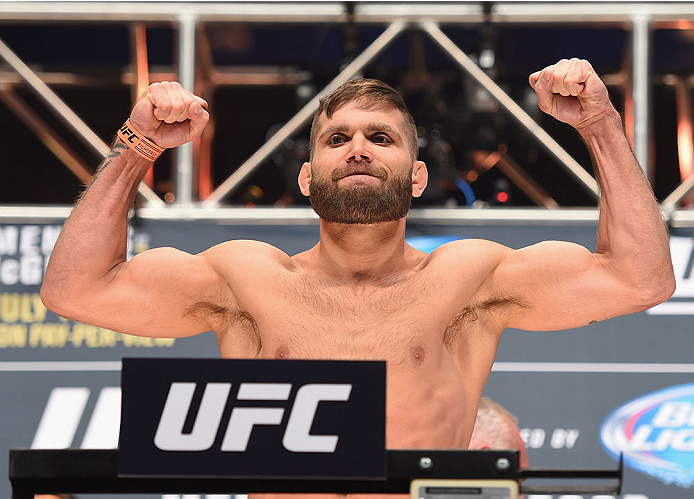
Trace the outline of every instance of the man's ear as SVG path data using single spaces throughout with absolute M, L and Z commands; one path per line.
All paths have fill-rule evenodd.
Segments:
M 309 188 L 311 180 L 311 164 L 308 162 L 304 162 L 300 171 L 298 178 L 298 184 L 300 188 L 301 193 L 305 196 L 309 196 L 310 192 Z
M 418 160 L 413 163 L 412 176 L 413 191 L 412 193 L 413 197 L 420 197 L 425 189 L 427 185 L 428 181 L 428 171 L 424 162 Z

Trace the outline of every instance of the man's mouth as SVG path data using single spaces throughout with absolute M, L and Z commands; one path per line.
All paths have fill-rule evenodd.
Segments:
M 334 172 L 336 173 L 336 180 L 340 180 L 351 177 L 364 177 L 381 178 L 384 176 L 379 172 L 373 169 L 363 168 L 352 169 L 352 170 Z
M 375 185 L 381 182 L 380 177 L 369 172 L 352 172 L 344 176 L 336 182 L 340 183 L 344 183 L 344 185 Z
M 365 176 L 376 177 L 378 176 L 370 172 L 362 171 L 356 171 L 346 174 L 341 178 L 345 178 L 355 176 Z

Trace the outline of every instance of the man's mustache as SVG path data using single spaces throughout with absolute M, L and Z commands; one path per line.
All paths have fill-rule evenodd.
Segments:
M 368 175 L 384 179 L 387 179 L 388 175 L 386 170 L 381 167 L 371 165 L 367 163 L 356 163 L 345 166 L 342 166 L 333 171 L 330 178 L 335 182 L 346 177 L 353 175 Z

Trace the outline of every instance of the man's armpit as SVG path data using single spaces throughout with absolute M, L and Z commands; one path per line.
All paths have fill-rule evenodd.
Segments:
M 444 343 L 451 346 L 463 332 L 468 324 L 479 321 L 483 323 L 496 322 L 504 322 L 503 316 L 507 315 L 513 307 L 525 307 L 524 303 L 520 297 L 504 296 L 499 295 L 482 300 L 473 304 L 469 304 L 458 312 L 449 323 L 444 334 Z
M 231 308 L 222 306 L 209 301 L 202 300 L 189 307 L 184 313 L 185 316 L 211 325 L 215 331 L 226 331 L 232 329 L 242 331 L 250 336 L 256 345 L 259 353 L 261 346 L 259 331 L 257 324 L 255 320 L 250 313 L 239 308 Z
M 184 311 L 184 316 L 195 320 L 213 325 L 217 328 L 224 329 L 228 327 L 232 324 L 240 320 L 242 316 L 247 315 L 252 322 L 252 319 L 250 315 L 237 309 L 234 309 L 216 304 L 211 301 L 204 300 L 200 300 Z

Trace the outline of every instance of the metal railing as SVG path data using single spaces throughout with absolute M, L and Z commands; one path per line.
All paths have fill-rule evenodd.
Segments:
M 650 37 L 654 27 L 669 27 L 684 21 L 694 21 L 694 2 L 615 3 L 539 2 L 495 2 L 489 14 L 484 12 L 480 2 L 470 2 L 433 4 L 428 2 L 400 4 L 373 2 L 355 3 L 352 19 L 358 23 L 389 24 L 383 34 L 224 182 L 202 203 L 193 203 L 193 149 L 191 144 L 178 148 L 176 159 L 177 192 L 174 204 L 166 205 L 144 184 L 139 188 L 149 204 L 139 212 L 142 217 L 163 218 L 213 218 L 238 217 L 237 208 L 219 208 L 219 202 L 232 191 L 288 136 L 305 126 L 318 104 L 318 97 L 327 93 L 364 67 L 395 37 L 406 27 L 417 27 L 432 37 L 445 52 L 449 53 L 460 67 L 480 84 L 570 172 L 586 190 L 597 196 L 597 186 L 594 179 L 555 142 L 439 29 L 439 25 L 480 23 L 486 19 L 496 23 L 568 23 L 623 27 L 630 32 L 632 100 L 634 108 L 634 151 L 645 171 L 649 172 L 650 74 Z M 175 10 L 163 2 L 31 2 L 7 2 L 0 2 L 0 17 L 3 21 L 82 22 L 166 22 L 178 26 L 178 77 L 188 89 L 195 85 L 195 32 L 199 23 L 239 22 L 252 23 L 301 23 L 340 22 L 345 20 L 345 6 L 342 2 L 298 3 L 175 2 Z M 50 107 L 68 123 L 80 137 L 102 156 L 108 153 L 107 146 L 0 40 L 0 54 Z M 666 198 L 662 206 L 665 216 L 674 223 L 689 224 L 690 217 L 677 211 L 675 205 L 694 188 L 694 178 L 689 177 Z M 527 210 L 490 210 L 498 214 L 488 217 L 483 210 L 465 210 L 465 215 L 457 215 L 458 219 L 497 219 L 502 212 L 510 220 L 530 218 L 514 215 Z M 37 216 L 43 208 L 15 207 L 0 207 L 0 217 Z M 566 220 L 576 220 L 562 208 L 554 217 L 566 212 Z M 44 208 L 46 215 L 56 213 L 55 208 Z M 430 209 L 412 212 L 433 215 Z M 537 214 L 536 221 L 546 220 L 546 215 Z

